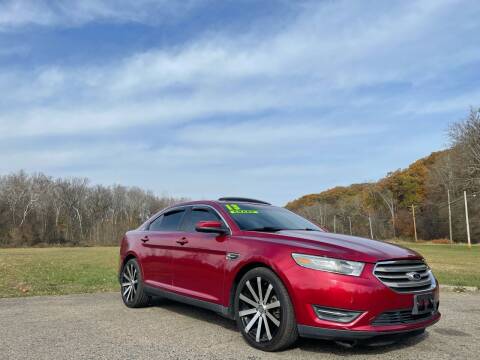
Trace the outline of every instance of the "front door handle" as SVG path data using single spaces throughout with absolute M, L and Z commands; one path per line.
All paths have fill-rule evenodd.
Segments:
M 188 243 L 188 239 L 187 241 L 186 237 L 182 237 L 182 238 L 176 241 L 179 244 L 183 246 L 184 245 Z
M 149 240 L 148 236 L 146 236 L 140 240 L 144 243 L 146 243 L 148 240 L 149 242 Z

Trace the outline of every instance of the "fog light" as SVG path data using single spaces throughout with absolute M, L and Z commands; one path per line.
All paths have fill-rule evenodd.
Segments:
M 354 311 L 350 311 L 338 309 L 328 308 L 323 307 L 313 306 L 316 314 L 319 319 L 329 321 L 343 323 L 349 323 L 353 321 L 360 316 L 363 312 Z

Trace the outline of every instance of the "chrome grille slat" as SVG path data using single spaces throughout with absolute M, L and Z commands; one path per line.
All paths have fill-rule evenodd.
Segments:
M 399 275 L 385 274 L 378 274 L 376 275 L 385 279 L 405 279 L 405 275 L 403 274 Z M 420 274 L 423 278 L 427 278 L 429 276 L 428 271 L 423 271 L 425 272 L 421 272 Z
M 432 274 L 427 265 L 422 260 L 400 260 L 396 261 L 386 261 L 377 263 L 374 269 L 374 275 L 385 285 L 398 292 L 405 293 L 423 291 L 431 289 L 435 284 Z M 408 274 L 410 273 L 417 273 L 419 277 L 418 279 L 411 279 Z
M 418 265 L 416 266 L 410 266 L 386 267 L 382 266 L 377 268 L 377 271 L 382 272 L 405 272 L 416 271 L 418 272 L 427 270 L 427 267 L 424 265 Z
M 407 282 L 389 282 L 383 281 L 384 284 L 390 287 L 397 288 L 403 288 L 408 287 L 408 288 L 412 287 L 412 285 L 420 287 L 421 286 L 431 285 L 431 280 L 429 279 L 422 281 L 416 281 L 413 285 L 411 281 Z

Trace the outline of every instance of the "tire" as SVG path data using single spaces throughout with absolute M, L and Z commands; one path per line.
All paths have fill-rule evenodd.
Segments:
M 140 308 L 149 305 L 151 298 L 145 293 L 144 289 L 143 280 L 141 270 L 136 259 L 130 259 L 124 266 L 122 270 L 120 282 L 121 282 L 121 293 L 122 299 L 125 305 L 130 308 Z
M 238 328 L 246 342 L 253 347 L 265 351 L 272 352 L 284 350 L 294 344 L 298 338 L 298 331 L 293 307 L 286 288 L 276 274 L 267 268 L 259 267 L 251 270 L 244 275 L 238 285 L 235 294 L 235 301 L 234 306 L 235 316 Z

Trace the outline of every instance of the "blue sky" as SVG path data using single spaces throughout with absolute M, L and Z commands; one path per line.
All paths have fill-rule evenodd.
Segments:
M 332 186 L 374 180 L 448 145 L 446 134 L 449 124 L 465 117 L 471 106 L 480 107 L 480 5 L 479 1 L 439 0 L 411 1 L 269 1 L 214 1 L 86 0 L 80 1 L 0 0 L 0 175 L 21 169 L 31 172 L 41 171 L 54 176 L 80 176 L 90 178 L 93 183 L 135 185 L 163 194 L 196 198 L 214 198 L 224 195 L 254 196 L 281 205 L 303 194 L 319 192 Z

